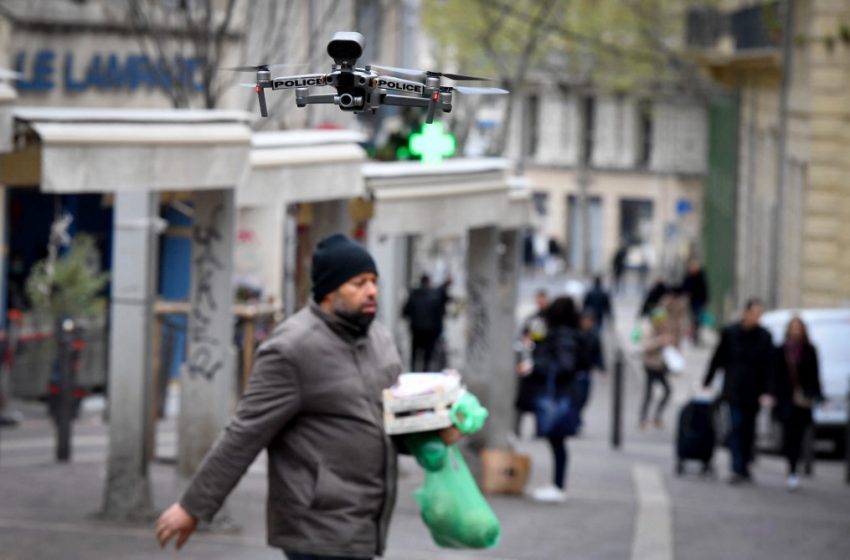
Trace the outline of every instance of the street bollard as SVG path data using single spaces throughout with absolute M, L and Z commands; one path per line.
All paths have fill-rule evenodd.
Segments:
M 613 374 L 612 393 L 611 428 L 611 447 L 615 449 L 619 449 L 621 445 L 622 422 L 623 378 L 623 371 L 624 367 L 622 350 L 617 348 Z
M 845 482 L 850 485 L 850 384 L 848 384 L 848 411 L 847 424 L 845 427 Z
M 69 462 L 71 457 L 71 445 L 72 427 L 74 412 L 74 387 L 75 383 L 73 366 L 74 354 L 73 348 L 74 322 L 69 319 L 62 321 L 58 334 L 58 353 L 60 373 L 57 415 L 56 421 L 57 429 L 56 456 L 58 462 Z

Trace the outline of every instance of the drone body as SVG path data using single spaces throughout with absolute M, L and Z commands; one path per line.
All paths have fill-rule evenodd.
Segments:
M 270 65 L 232 68 L 233 70 L 256 72 L 256 83 L 243 85 L 254 88 L 258 96 L 261 116 L 268 116 L 264 89 L 281 90 L 295 89 L 297 107 L 304 107 L 309 104 L 335 104 L 342 110 L 357 113 L 368 111 L 374 113 L 383 105 L 426 108 L 426 122 L 431 123 L 437 110 L 447 113 L 451 111 L 454 91 L 471 94 L 503 94 L 508 93 L 505 89 L 441 85 L 441 76 L 456 80 L 488 80 L 477 77 L 372 65 L 356 68 L 356 63 L 362 54 L 366 39 L 357 32 L 337 32 L 329 43 L 327 50 L 334 62 L 330 73 L 272 77 Z M 333 87 L 337 93 L 311 94 L 310 87 Z M 401 74 L 416 79 L 404 79 L 393 74 Z

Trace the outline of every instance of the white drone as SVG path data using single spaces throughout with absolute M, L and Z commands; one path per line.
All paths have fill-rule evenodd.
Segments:
M 437 108 L 446 114 L 452 110 L 452 96 L 455 91 L 466 94 L 507 94 L 507 90 L 491 87 L 446 86 L 441 84 L 441 76 L 457 81 L 464 80 L 487 81 L 487 78 L 376 65 L 355 66 L 365 47 L 365 37 L 358 32 L 336 32 L 328 44 L 327 51 L 334 62 L 330 73 L 286 76 L 272 78 L 271 68 L 284 65 L 263 65 L 234 67 L 229 70 L 245 72 L 256 72 L 256 83 L 240 85 L 254 88 L 258 96 L 260 112 L 263 117 L 268 116 L 264 90 L 268 88 L 275 90 L 295 89 L 296 104 L 299 108 L 311 104 L 336 104 L 341 110 L 357 113 L 368 111 L 374 113 L 383 105 L 427 108 L 426 123 L 432 123 Z M 310 87 L 329 86 L 336 89 L 336 94 L 310 94 Z M 397 76 L 405 76 L 413 79 L 405 79 Z

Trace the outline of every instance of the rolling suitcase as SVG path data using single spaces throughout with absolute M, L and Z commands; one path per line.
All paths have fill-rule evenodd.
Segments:
M 680 411 L 677 428 L 676 441 L 676 474 L 684 474 L 685 461 L 696 460 L 702 462 L 704 475 L 713 473 L 713 465 L 712 461 L 716 439 L 716 433 L 714 419 L 714 404 L 708 399 L 691 399 Z

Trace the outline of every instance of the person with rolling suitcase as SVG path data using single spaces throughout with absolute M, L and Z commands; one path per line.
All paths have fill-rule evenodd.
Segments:
M 702 465 L 702 474 L 714 474 L 713 457 L 716 439 L 716 433 L 714 421 L 714 405 L 709 397 L 694 397 L 686 404 L 681 409 L 678 417 L 676 439 L 676 473 L 680 475 L 685 472 L 685 462 L 689 460 L 701 461 Z

